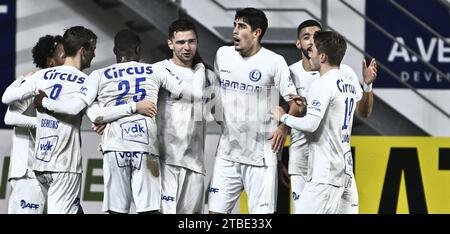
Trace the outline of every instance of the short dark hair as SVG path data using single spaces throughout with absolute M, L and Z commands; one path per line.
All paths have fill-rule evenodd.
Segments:
M 188 31 L 192 30 L 195 34 L 195 35 L 198 39 L 197 31 L 195 26 L 193 22 L 189 20 L 185 19 L 177 19 L 169 26 L 168 37 L 169 39 L 173 39 L 174 37 L 175 32 L 179 32 Z
M 258 28 L 262 29 L 261 30 L 261 35 L 259 39 L 259 43 L 260 42 L 264 35 L 267 29 L 268 25 L 268 21 L 266 16 L 264 12 L 258 9 L 254 8 L 245 8 L 243 9 L 237 10 L 235 16 L 235 20 L 239 18 L 242 18 L 242 20 L 250 25 L 252 31 L 254 31 Z
M 82 47 L 83 47 L 87 50 L 89 50 L 93 44 L 93 40 L 94 42 L 97 38 L 96 34 L 91 31 L 91 30 L 86 28 L 82 26 L 75 26 L 66 30 L 63 36 L 63 44 L 66 56 L 71 57 L 75 56 L 78 50 Z
M 316 26 L 317 27 L 321 30 L 322 30 L 322 26 L 321 25 L 318 21 L 310 19 L 311 20 L 302 21 L 304 22 L 300 23 L 297 29 L 297 36 L 299 36 L 301 31 L 303 28 Z
M 133 31 L 128 29 L 125 29 L 120 31 L 115 35 L 114 42 L 114 52 L 115 52 L 117 56 L 118 54 L 123 55 L 127 57 L 133 56 L 135 52 L 135 49 L 141 45 L 141 40 L 138 34 Z
M 63 40 L 62 36 L 58 35 L 53 36 L 51 35 L 48 35 L 41 37 L 33 48 L 32 51 L 32 55 L 34 64 L 39 68 L 47 68 L 47 59 L 53 57 L 55 53 L 57 46 L 63 42 Z
M 328 62 L 330 65 L 339 66 L 345 54 L 347 46 L 346 42 L 342 35 L 336 32 L 328 31 L 319 31 L 314 34 L 314 42 L 319 54 L 320 53 L 325 53 L 328 57 Z

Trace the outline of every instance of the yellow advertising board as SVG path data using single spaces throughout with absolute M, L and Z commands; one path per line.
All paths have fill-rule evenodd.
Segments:
M 416 137 L 352 137 L 351 141 L 355 151 L 355 171 L 360 201 L 360 213 L 450 213 L 450 138 Z
M 360 207 L 360 213 L 367 214 L 386 213 L 390 214 L 395 213 L 403 214 L 408 213 L 445 213 L 450 214 L 450 138 L 420 137 L 379 137 L 355 136 L 351 138 L 354 160 L 354 166 L 359 195 Z M 248 213 L 246 195 L 241 198 L 241 213 Z M 285 198 L 288 203 L 290 198 Z

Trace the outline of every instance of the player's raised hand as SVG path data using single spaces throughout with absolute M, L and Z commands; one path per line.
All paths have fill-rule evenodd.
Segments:
M 377 63 L 375 58 L 372 58 L 370 63 L 368 67 L 365 59 L 363 59 L 362 63 L 363 69 L 363 73 L 364 83 L 368 85 L 369 85 L 373 82 L 374 82 L 377 76 Z
M 156 104 L 151 101 L 147 100 L 143 100 L 136 103 L 136 112 L 143 115 L 150 117 L 152 117 L 156 116 L 157 111 L 157 107 Z

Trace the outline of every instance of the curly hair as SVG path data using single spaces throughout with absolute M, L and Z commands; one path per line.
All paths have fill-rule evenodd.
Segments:
M 32 51 L 32 55 L 34 64 L 39 68 L 47 68 L 47 58 L 48 58 L 52 57 L 56 49 L 57 45 L 62 43 L 62 36 L 58 35 L 54 36 L 50 35 L 46 35 L 46 36 L 40 38 L 39 40 L 33 48 Z

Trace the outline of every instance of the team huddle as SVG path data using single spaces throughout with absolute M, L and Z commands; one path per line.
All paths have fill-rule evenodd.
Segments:
M 347 48 L 345 39 L 336 32 L 322 31 L 321 25 L 312 19 L 299 24 L 296 47 L 300 50 L 301 60 L 289 67 L 283 57 L 263 47 L 260 42 L 269 26 L 264 12 L 253 7 L 236 11 L 233 33 L 233 46 L 222 46 L 216 53 L 213 72 L 206 68 L 197 50 L 198 42 L 197 32 L 193 23 L 185 19 L 177 19 L 169 26 L 167 43 L 172 53 L 171 58 L 153 64 L 141 63 L 141 39 L 132 30 L 122 30 L 115 35 L 113 52 L 117 63 L 95 70 L 88 75 L 82 71 L 89 67 L 95 55 L 97 35 L 83 26 L 75 26 L 66 30 L 62 36 L 43 36 L 33 49 L 33 61 L 40 70 L 20 76 L 3 92 L 2 103 L 10 105 L 4 119 L 6 124 L 15 126 L 14 131 L 9 177 L 11 188 L 8 213 L 49 213 L 82 214 L 81 193 L 82 165 L 80 125 L 84 114 L 90 119 L 94 131 L 101 135 L 99 149 L 103 155 L 103 172 L 104 186 L 103 211 L 110 213 L 128 213 L 133 202 L 137 213 L 190 214 L 203 213 L 207 198 L 209 213 L 231 213 L 242 192 L 247 192 L 249 213 L 270 214 L 276 211 L 278 177 L 283 184 L 292 187 L 293 213 L 358 213 L 358 194 L 354 177 L 350 141 L 354 112 L 363 117 L 370 116 L 373 104 L 372 83 L 376 78 L 377 65 L 373 58 L 368 66 L 363 59 L 363 78 L 361 82 L 350 67 L 341 63 Z M 215 157 L 213 174 L 209 189 L 204 187 L 206 171 L 204 151 L 207 121 L 216 121 L 221 127 L 221 134 Z M 280 153 L 290 130 L 291 140 L 288 169 L 280 160 Z M 281 96 L 288 105 L 287 111 L 277 104 Z

